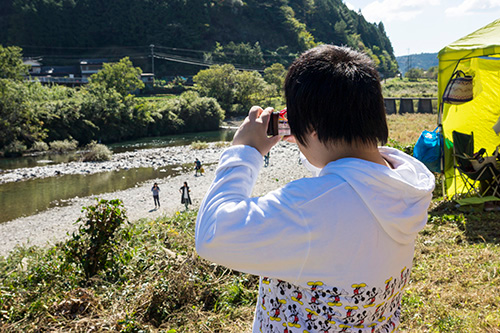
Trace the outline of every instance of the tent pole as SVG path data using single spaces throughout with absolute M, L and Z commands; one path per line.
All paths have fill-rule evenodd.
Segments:
M 445 184 L 444 161 L 444 143 L 445 145 L 442 123 L 442 115 L 443 103 L 441 100 L 441 103 L 438 109 L 438 131 L 441 135 L 442 140 L 441 145 L 440 169 L 443 200 L 446 200 L 447 198 Z
M 442 123 L 443 112 L 444 106 L 443 96 L 442 95 L 441 97 L 440 102 L 438 109 L 438 123 L 439 131 L 443 140 L 441 147 L 441 154 L 440 165 L 442 178 L 441 179 L 443 197 L 443 201 L 447 199 L 445 182 L 446 181 L 446 177 L 444 168 L 445 164 L 445 156 L 444 147 L 445 143 L 444 138 L 444 133 Z M 459 59 L 456 64 L 454 69 L 452 73 L 455 73 L 462 59 Z M 447 88 L 453 75 L 452 74 L 443 92 L 443 95 Z M 438 101 L 439 103 L 439 98 Z

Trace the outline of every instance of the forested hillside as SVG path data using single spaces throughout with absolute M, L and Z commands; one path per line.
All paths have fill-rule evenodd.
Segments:
M 404 56 L 400 56 L 396 58 L 399 65 L 399 69 L 404 75 L 407 71 L 412 68 L 419 68 L 424 70 L 428 70 L 430 68 L 434 66 L 438 66 L 439 63 L 438 58 L 438 52 L 434 53 L 429 53 L 413 54 Z
M 186 62 L 229 62 L 260 69 L 277 62 L 287 65 L 296 54 L 319 43 L 330 43 L 349 46 L 368 52 L 376 62 L 382 75 L 391 77 L 397 70 L 397 64 L 390 41 L 385 32 L 383 24 L 368 23 L 361 14 L 349 10 L 341 0 L 246 0 L 133 0 L 3 0 L 0 4 L 0 44 L 21 46 L 24 56 L 42 56 L 45 62 L 56 64 L 66 64 L 83 57 L 121 57 L 128 56 L 145 71 L 150 71 L 150 44 L 154 44 L 156 52 L 163 53 L 163 58 L 177 56 L 184 62 L 158 61 L 154 68 L 158 74 L 195 74 L 201 67 L 184 64 Z

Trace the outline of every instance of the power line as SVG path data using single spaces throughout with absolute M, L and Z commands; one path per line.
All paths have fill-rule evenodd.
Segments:
M 92 47 L 77 47 L 55 46 L 50 46 L 30 45 L 15 45 L 22 48 L 41 49 L 71 49 L 76 50 L 80 49 L 83 50 L 114 49 L 121 49 L 146 48 L 149 46 L 114 46 Z
M 201 51 L 166 47 L 155 45 L 150 54 L 146 53 L 122 53 L 109 55 L 83 54 L 55 54 L 53 55 L 49 54 L 33 55 L 27 58 L 31 59 L 36 58 L 41 60 L 52 59 L 79 60 L 87 58 L 100 57 L 110 60 L 120 59 L 124 57 L 128 57 L 132 59 L 144 59 L 149 58 L 153 60 L 155 58 L 173 62 L 182 63 L 196 66 L 209 67 L 215 65 L 222 65 L 226 63 L 219 63 L 170 53 L 156 52 L 155 48 L 165 49 L 169 49 L 177 51 L 196 51 L 196 53 L 201 53 Z M 232 63 L 236 70 L 251 71 L 257 71 L 262 73 L 264 71 L 264 67 L 249 67 L 245 65 L 236 63 Z
M 224 65 L 220 63 L 209 62 L 203 61 L 196 59 L 174 55 L 162 53 L 155 53 L 154 57 L 157 58 L 170 61 L 188 64 L 200 66 L 209 67 L 215 65 Z M 263 72 L 265 70 L 262 68 L 252 68 L 244 67 L 244 65 L 238 64 L 231 64 L 238 70 Z
M 159 48 L 166 49 L 174 51 L 183 51 L 197 53 L 210 53 L 214 51 L 212 50 L 189 49 L 181 48 L 169 47 L 158 45 L 155 44 L 155 48 Z M 283 58 L 288 58 L 295 59 L 297 55 L 278 55 L 266 54 L 265 51 L 261 53 L 263 57 L 275 57 L 277 56 Z M 237 53 L 224 51 L 225 56 L 226 55 L 231 55 L 235 56 L 236 55 L 241 55 Z
M 88 55 L 84 54 L 80 55 L 51 55 L 45 54 L 47 55 L 39 55 L 26 57 L 24 58 L 29 58 L 56 59 L 66 59 L 71 60 L 76 59 L 95 58 L 96 54 Z M 144 53 L 139 53 L 135 54 L 126 54 L 108 55 L 104 55 L 100 56 L 103 57 L 107 59 L 120 59 L 124 57 L 128 57 L 134 59 L 144 58 L 148 58 L 148 56 L 145 56 Z
M 24 45 L 19 45 L 20 47 L 28 49 L 32 52 L 36 50 L 99 50 L 108 52 L 111 50 L 118 50 L 143 49 L 145 54 L 150 49 L 151 45 L 121 46 L 97 47 L 70 47 L 48 46 Z M 201 66 L 209 66 L 213 64 L 198 59 L 188 58 L 190 57 L 183 58 L 179 55 L 174 55 L 169 52 L 164 60 L 172 61 Z M 213 50 L 192 49 L 164 46 L 155 44 L 154 48 L 168 50 L 175 52 L 185 52 L 197 54 L 203 54 L 212 53 Z M 78 59 L 90 57 L 96 57 L 96 54 L 77 54 L 69 54 L 64 55 L 58 54 L 42 56 L 46 58 L 63 59 Z M 125 54 L 121 53 L 112 55 L 113 56 L 100 55 L 98 56 L 109 58 L 128 57 L 137 59 L 143 57 L 143 53 L 139 54 Z M 280 55 L 266 54 L 266 52 L 262 52 L 261 56 L 264 58 L 272 58 L 276 57 L 294 59 L 297 55 Z M 245 65 L 237 64 L 233 64 L 243 70 L 253 70 L 262 71 L 262 68 L 246 68 Z M 241 56 L 242 54 L 224 51 L 224 56 Z

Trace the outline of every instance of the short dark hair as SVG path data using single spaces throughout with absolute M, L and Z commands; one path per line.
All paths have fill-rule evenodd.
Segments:
M 383 144 L 387 143 L 388 131 L 385 109 L 379 75 L 371 59 L 366 55 L 346 47 L 340 47 L 332 45 L 321 45 L 305 52 L 290 65 L 285 81 L 284 86 L 287 108 L 287 116 L 292 133 L 301 144 L 307 144 L 305 135 L 312 130 L 316 131 L 319 140 L 324 143 L 342 141 L 346 143 Z

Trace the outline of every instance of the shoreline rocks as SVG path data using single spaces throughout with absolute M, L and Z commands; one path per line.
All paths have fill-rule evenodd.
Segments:
M 213 163 L 217 161 L 219 156 L 223 149 L 216 143 L 210 143 L 207 149 L 196 150 L 188 146 L 176 146 L 160 148 L 153 148 L 119 153 L 115 153 L 110 161 L 96 162 L 82 162 L 76 161 L 58 164 L 49 164 L 33 167 L 4 170 L 4 173 L 0 174 L 0 184 L 11 182 L 17 182 L 31 179 L 51 177 L 72 174 L 88 174 L 144 167 L 150 167 L 157 168 L 169 165 L 179 165 L 193 163 L 196 157 L 206 163 Z

